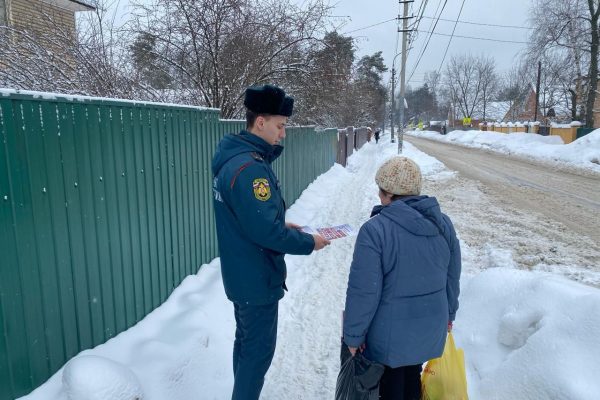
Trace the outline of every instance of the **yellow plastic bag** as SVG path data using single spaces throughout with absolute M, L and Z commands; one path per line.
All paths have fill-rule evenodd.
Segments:
M 441 357 L 428 361 L 423 372 L 421 377 L 422 389 L 422 400 L 468 400 L 466 375 L 463 350 L 456 348 L 451 331 L 448 335 L 443 353 Z

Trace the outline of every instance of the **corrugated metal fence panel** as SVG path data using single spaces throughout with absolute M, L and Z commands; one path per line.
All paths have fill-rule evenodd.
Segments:
M 298 199 L 305 188 L 317 177 L 332 167 L 336 161 L 337 147 L 337 129 L 329 129 L 322 131 L 315 131 L 315 127 L 288 127 L 286 131 L 286 137 L 282 143 L 285 149 L 279 159 L 274 162 L 273 168 L 281 184 L 284 198 L 288 206 Z
M 200 264 L 216 256 L 212 217 L 209 163 L 219 134 L 218 111 L 111 101 L 71 100 L 67 98 L 39 99 L 23 94 L 0 97 L 0 255 L 0 327 L 0 399 L 10 399 L 24 394 L 42 383 L 71 357 L 83 349 L 95 346 L 133 325 L 163 301 L 186 275 L 196 272 Z
M 184 278 L 218 255 L 212 200 L 211 158 L 218 142 L 226 133 L 236 133 L 245 127 L 245 121 L 220 121 L 218 110 L 105 100 L 58 97 L 43 99 L 32 95 L 12 94 L 0 97 L 0 326 L 0 400 L 12 399 L 25 394 L 42 383 L 79 351 L 100 344 L 131 326 L 164 301 Z M 288 204 L 296 200 L 305 187 L 334 164 L 336 156 L 337 130 L 315 132 L 314 128 L 288 128 L 287 149 L 275 166 Z

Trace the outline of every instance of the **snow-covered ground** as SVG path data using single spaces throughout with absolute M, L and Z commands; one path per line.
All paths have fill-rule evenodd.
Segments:
M 600 389 L 600 290 L 565 278 L 559 270 L 551 272 L 519 270 L 509 251 L 500 245 L 507 242 L 496 236 L 463 243 L 463 272 L 461 283 L 460 307 L 455 324 L 455 340 L 465 350 L 470 400 L 488 399 L 597 399 Z M 233 380 L 231 359 L 234 330 L 233 308 L 223 293 L 218 258 L 201 268 L 197 275 L 187 277 L 166 302 L 134 327 L 92 350 L 84 351 L 36 391 L 21 399 L 44 400 L 134 399 L 141 390 L 148 400 L 229 399 Z M 332 399 L 338 370 L 342 311 L 349 268 L 355 237 L 335 240 L 330 247 L 309 256 L 287 256 L 289 292 L 281 302 L 277 351 L 261 397 L 266 400 Z M 324 226 L 348 223 L 358 228 L 368 217 L 372 206 L 378 201 L 374 175 L 379 165 L 395 153 L 396 148 L 385 134 L 379 144 L 369 143 L 351 157 L 347 168 L 336 165 L 307 188 L 288 212 L 287 219 L 301 225 Z M 406 143 L 404 153 L 419 162 L 425 177 L 425 190 L 441 190 L 459 179 L 439 162 Z M 460 210 L 458 202 L 454 202 L 451 215 L 461 236 L 461 226 L 487 223 L 483 216 L 479 222 L 471 210 Z
M 420 131 L 416 130 L 407 132 L 408 135 L 425 137 L 429 139 L 453 143 L 468 147 L 481 148 L 501 153 L 536 159 L 540 161 L 556 164 L 562 164 L 594 171 L 600 172 L 600 128 L 569 144 L 564 144 L 560 136 L 545 136 L 529 133 L 515 133 L 507 134 L 496 132 L 472 130 L 468 131 L 456 130 L 444 135 L 434 131 Z

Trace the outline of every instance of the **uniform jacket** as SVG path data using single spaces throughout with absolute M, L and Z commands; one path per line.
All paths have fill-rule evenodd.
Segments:
M 389 205 L 374 211 L 375 215 L 361 227 L 357 239 L 348 284 L 344 323 L 344 342 L 354 348 L 366 342 L 365 356 L 369 359 L 393 367 L 419 364 L 442 355 L 446 337 L 448 320 L 454 320 L 458 308 L 459 282 L 461 267 L 460 246 L 450 219 L 440 211 L 439 204 L 435 198 L 424 196 L 413 196 L 394 201 Z
M 270 165 L 281 153 L 284 147 L 272 146 L 261 138 L 244 130 L 239 135 L 227 135 L 220 141 L 212 161 L 214 205 L 223 281 L 227 297 L 234 302 L 258 305 L 271 303 L 283 298 L 286 275 L 286 267 L 283 254 L 310 254 L 314 247 L 314 240 L 311 235 L 285 227 L 285 206 L 277 179 Z

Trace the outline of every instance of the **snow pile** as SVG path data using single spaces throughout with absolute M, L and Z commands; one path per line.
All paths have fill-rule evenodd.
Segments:
M 470 400 L 516 399 L 525 400 L 552 399 L 593 400 L 600 394 L 600 335 L 600 291 L 547 272 L 514 270 L 515 263 L 509 251 L 498 249 L 482 241 L 487 256 L 482 265 L 473 265 L 468 256 L 473 250 L 463 243 L 463 272 L 459 311 L 455 323 L 455 340 L 465 351 Z M 86 399 L 91 382 L 96 381 L 96 375 L 111 376 L 118 368 L 99 359 L 90 360 L 91 369 L 77 364 L 88 356 L 102 357 L 123 365 L 125 370 L 114 384 L 113 393 L 103 392 L 106 379 L 100 379 L 99 391 L 106 394 L 103 399 L 114 393 L 126 393 L 122 388 L 139 379 L 145 400 L 230 399 L 233 380 L 231 356 L 235 325 L 232 305 L 225 297 L 221 280 L 219 258 L 201 268 L 197 275 L 187 277 L 164 303 L 136 325 L 100 346 L 82 353 L 24 400 L 53 400 Z M 339 364 L 341 317 L 349 268 L 355 237 L 337 239 L 324 250 L 307 256 L 287 256 L 289 291 L 281 302 L 277 349 L 273 365 L 266 378 L 262 400 L 333 399 Z M 336 165 L 309 186 L 286 214 L 289 221 L 318 227 L 346 223 L 357 227 L 368 219 L 370 209 L 378 200 L 374 176 L 378 166 L 398 151 L 385 134 L 378 145 L 369 143 L 351 157 L 347 168 Z M 427 180 L 446 179 L 452 175 L 441 163 L 405 142 L 404 154 L 418 161 Z
M 562 156 L 569 159 L 573 162 L 577 162 L 579 160 L 586 161 L 595 164 L 596 166 L 600 166 L 600 129 L 597 129 L 571 143 L 564 146 L 565 148 L 562 152 Z
M 434 131 L 410 131 L 406 133 L 412 136 L 420 136 L 443 142 L 451 142 L 473 148 L 482 148 L 506 154 L 513 154 L 525 157 L 532 157 L 543 161 L 579 167 L 600 172 L 600 128 L 568 144 L 564 144 L 560 136 L 545 136 L 529 133 L 516 133 L 506 134 L 497 132 L 481 131 L 453 131 L 444 136 Z
M 142 400 L 143 396 L 141 387 L 134 373 L 128 368 L 121 364 L 106 358 L 97 356 L 81 356 L 75 358 L 68 362 L 64 368 L 62 380 L 68 400 Z
M 595 378 L 600 371 L 598 361 L 600 357 L 600 291 L 550 274 L 534 273 L 506 268 L 489 269 L 463 281 L 461 301 L 455 336 L 465 352 L 468 372 L 469 391 L 473 398 L 490 400 L 499 399 L 594 399 L 600 391 L 600 382 Z

